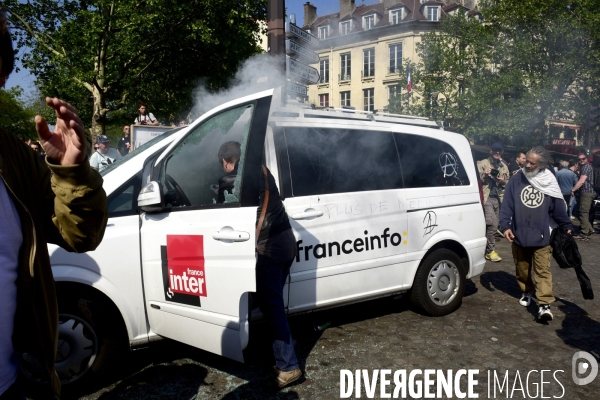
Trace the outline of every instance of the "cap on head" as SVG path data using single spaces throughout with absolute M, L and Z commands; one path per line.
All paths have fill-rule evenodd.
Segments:
M 498 151 L 504 151 L 503 146 L 500 142 L 496 142 L 492 144 L 491 149 L 491 150 Z
M 110 139 L 105 135 L 99 135 L 97 138 L 96 143 L 106 143 L 110 142 Z

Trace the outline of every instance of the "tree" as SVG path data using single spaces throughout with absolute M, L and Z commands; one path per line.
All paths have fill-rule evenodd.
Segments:
M 560 0 L 549 0 L 544 2 L 516 0 L 490 1 L 484 0 L 480 4 L 484 22 L 460 14 L 443 20 L 441 30 L 425 35 L 417 50 L 422 59 L 420 67 L 423 87 L 442 92 L 446 98 L 447 118 L 455 129 L 470 137 L 495 138 L 520 137 L 523 143 L 539 142 L 543 138 L 545 121 L 550 117 L 570 117 L 580 121 L 586 116 L 584 111 L 598 99 L 598 70 L 600 63 L 598 18 L 600 14 L 600 0 L 580 0 L 570 5 Z
M 28 109 L 21 99 L 23 92 L 22 88 L 17 86 L 7 90 L 0 91 L 0 126 L 9 132 L 19 135 L 25 139 L 29 138 L 32 139 L 37 138 L 35 127 L 34 118 L 35 114 L 32 110 Z
M 183 107 L 189 107 L 191 93 L 198 80 L 202 78 L 211 89 L 223 86 L 234 73 L 240 61 L 260 51 L 258 44 L 259 21 L 266 19 L 266 0 L 99 0 L 85 1 L 63 0 L 32 0 L 25 3 L 18 0 L 6 0 L 3 5 L 9 14 L 18 45 L 31 47 L 32 51 L 24 55 L 22 62 L 36 77 L 36 82 L 43 95 L 57 96 L 74 104 L 84 118 L 91 119 L 93 136 L 104 132 L 110 113 L 122 109 L 129 109 L 132 115 L 137 114 L 137 101 L 146 101 L 155 115 L 165 120 L 179 113 Z

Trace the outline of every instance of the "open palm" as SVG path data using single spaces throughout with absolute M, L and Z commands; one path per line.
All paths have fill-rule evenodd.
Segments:
M 66 166 L 79 164 L 84 161 L 86 154 L 86 139 L 83 124 L 76 111 L 70 104 L 56 98 L 46 98 L 46 103 L 51 107 L 55 109 L 56 115 L 56 122 L 54 132 L 51 132 L 46 121 L 39 115 L 35 117 L 36 128 L 40 141 L 46 153 L 48 159 L 57 164 Z

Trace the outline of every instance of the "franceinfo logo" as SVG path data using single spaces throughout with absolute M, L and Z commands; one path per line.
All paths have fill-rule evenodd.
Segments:
M 596 360 L 590 353 L 583 351 L 579 351 L 574 354 L 572 360 L 572 377 L 575 384 L 580 385 L 586 385 L 592 382 L 596 377 L 598 373 L 598 364 Z

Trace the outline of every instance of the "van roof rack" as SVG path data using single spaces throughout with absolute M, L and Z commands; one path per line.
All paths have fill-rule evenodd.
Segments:
M 284 107 L 279 112 L 275 112 L 272 116 L 281 117 L 295 117 L 312 118 L 341 119 L 368 120 L 391 123 L 426 127 L 443 130 L 442 124 L 424 117 L 375 111 L 366 111 L 349 108 L 342 108 L 330 107 L 318 108 L 313 105 L 309 105 L 298 103 L 296 104 L 288 104 L 294 111 L 293 113 L 285 112 L 284 109 L 289 107 Z

